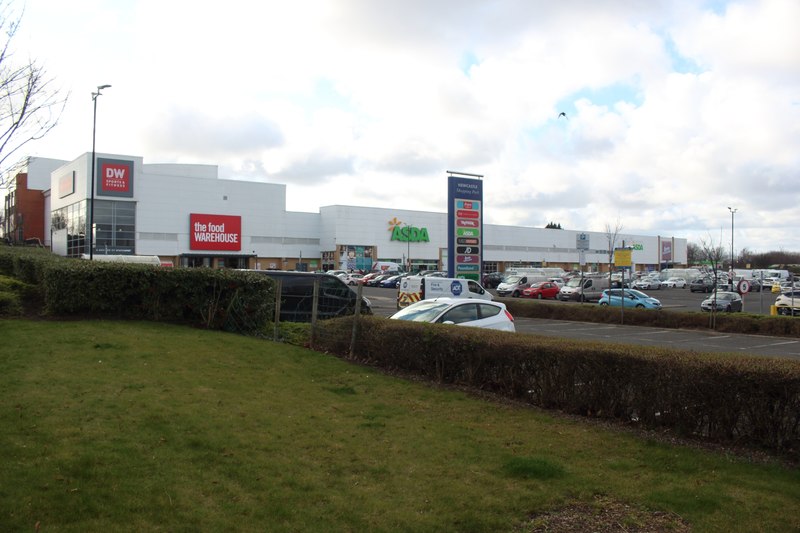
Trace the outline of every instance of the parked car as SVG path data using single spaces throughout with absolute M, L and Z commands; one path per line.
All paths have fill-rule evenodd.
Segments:
M 421 300 L 402 309 L 390 317 L 391 319 L 433 323 L 451 324 L 513 332 L 515 331 L 513 316 L 509 313 L 503 303 L 493 301 L 453 298 L 439 298 L 428 300 Z
M 388 278 L 395 276 L 400 273 L 396 271 L 388 271 L 371 278 L 365 282 L 366 286 L 374 287 L 378 287 L 382 281 Z
M 532 284 L 527 288 L 522 291 L 521 296 L 529 298 L 535 298 L 539 299 L 548 298 L 556 299 L 561 288 L 555 283 L 551 281 L 546 282 L 537 282 Z
M 661 309 L 662 305 L 658 299 L 653 298 L 642 292 L 635 289 L 605 289 L 598 303 L 602 306 L 609 306 L 622 307 L 624 301 L 624 307 L 651 309 Z
M 269 270 L 251 270 L 249 271 L 270 277 L 281 284 L 279 321 L 302 322 L 310 322 L 312 318 L 315 281 L 319 286 L 318 297 L 317 318 L 324 319 L 354 314 L 358 298 L 356 292 L 345 284 L 339 277 L 322 273 L 315 273 Z M 361 314 L 372 314 L 371 303 L 367 298 L 362 297 L 360 308 Z
M 709 297 L 702 301 L 700 306 L 702 311 L 713 311 L 711 310 L 730 312 L 742 312 L 743 302 L 741 296 L 735 292 L 728 292 L 716 291 L 709 296 Z
M 358 282 L 363 285 L 367 285 L 368 281 L 382 274 L 382 272 L 371 272 L 362 276 L 362 277 Z
M 633 289 L 646 290 L 660 290 L 661 286 L 661 282 L 659 279 L 652 277 L 646 277 L 638 280 L 633 283 Z
M 404 273 L 393 276 L 384 279 L 379 282 L 379 286 L 383 288 L 397 288 L 403 278 L 408 276 L 410 274 Z
M 782 293 L 776 298 L 775 303 L 778 315 L 789 316 L 793 316 L 800 315 L 800 290 L 795 290 L 793 291 L 789 291 Z
M 692 280 L 689 286 L 691 292 L 700 292 L 709 293 L 713 291 L 715 286 L 712 278 L 705 277 Z
M 482 284 L 485 288 L 494 289 L 502 282 L 503 275 L 499 272 L 494 272 L 483 275 L 483 279 Z
M 672 277 L 661 283 L 662 287 L 677 288 L 685 288 L 687 284 L 686 280 L 684 278 L 676 277 Z
M 352 286 L 357 285 L 363 277 L 363 275 L 359 273 L 348 273 L 343 277 L 339 276 L 347 285 Z

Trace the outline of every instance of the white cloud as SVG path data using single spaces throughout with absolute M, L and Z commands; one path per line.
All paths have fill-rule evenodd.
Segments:
M 754 250 L 800 250 L 800 238 L 793 226 L 800 216 L 800 156 L 800 34 L 793 27 L 800 18 L 800 3 L 790 0 L 609 2 L 575 1 L 386 0 L 226 2 L 80 0 L 70 3 L 28 0 L 19 44 L 74 94 L 58 129 L 32 148 L 32 154 L 70 159 L 91 148 L 91 89 L 104 82 L 114 85 L 98 101 L 98 150 L 139 155 L 152 162 L 180 161 L 217 164 L 231 176 L 287 183 L 288 208 L 307 210 L 334 203 L 445 211 L 446 169 L 485 174 L 487 222 L 542 226 L 551 220 L 565 227 L 598 230 L 619 218 L 626 231 L 697 238 L 729 229 L 729 205 L 738 206 L 736 243 Z

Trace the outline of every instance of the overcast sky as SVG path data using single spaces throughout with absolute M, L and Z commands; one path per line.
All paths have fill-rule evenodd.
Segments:
M 730 247 L 731 207 L 735 207 L 735 249 L 800 251 L 800 0 L 687 1 L 589 0 L 290 0 L 226 1 L 27 0 L 21 28 L 14 42 L 17 55 L 36 58 L 71 96 L 58 129 L 29 147 L 28 155 L 70 160 L 91 149 L 92 91 L 100 84 L 112 84 L 98 100 L 97 151 L 142 156 L 146 163 L 196 163 L 220 165 L 220 176 L 286 184 L 288 210 L 316 212 L 320 206 L 337 204 L 445 212 L 447 169 L 484 175 L 484 223 L 542 227 L 552 221 L 568 229 L 600 231 L 619 222 L 627 233 L 681 237 Z

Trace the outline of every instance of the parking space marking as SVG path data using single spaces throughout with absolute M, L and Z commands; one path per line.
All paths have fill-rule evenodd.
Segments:
M 779 342 L 767 344 L 739 348 L 740 350 L 744 350 L 756 348 L 768 348 L 776 346 L 786 345 L 793 344 L 798 344 L 799 341 L 787 341 L 785 342 Z

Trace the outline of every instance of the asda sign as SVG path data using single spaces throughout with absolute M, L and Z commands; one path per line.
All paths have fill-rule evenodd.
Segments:
M 427 228 L 419 228 L 412 226 L 394 226 L 392 230 L 391 241 L 412 242 L 430 242 Z

